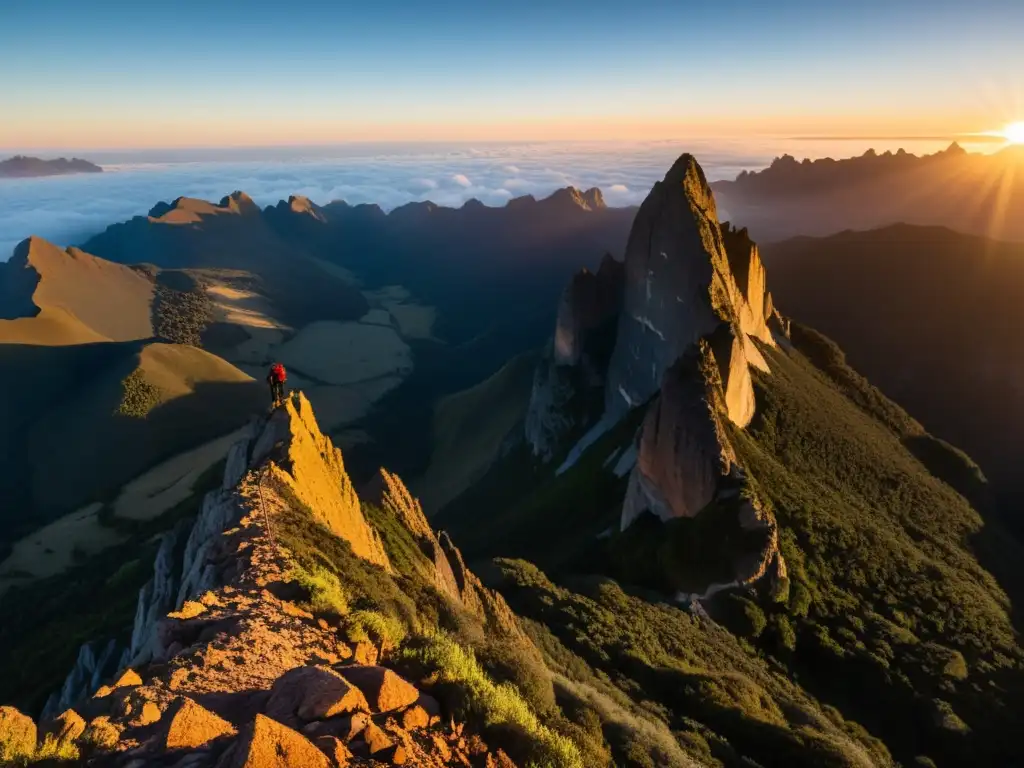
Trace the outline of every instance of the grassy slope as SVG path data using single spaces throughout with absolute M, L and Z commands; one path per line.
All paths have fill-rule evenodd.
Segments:
M 968 452 L 985 470 L 1006 513 L 1024 530 L 1024 519 L 1019 519 L 1024 486 L 1017 460 L 1019 435 L 1024 431 L 1024 406 L 1020 386 L 1024 361 L 1017 331 L 1024 316 L 1024 245 L 961 234 L 942 227 L 897 225 L 864 232 L 844 232 L 825 238 L 798 238 L 763 248 L 774 298 L 790 315 L 837 340 L 857 368 L 934 433 Z
M 33 493 L 38 508 L 45 510 L 67 509 L 110 492 L 162 460 L 235 429 L 264 407 L 263 387 L 226 362 L 194 347 L 156 343 L 143 346 L 136 355 L 96 372 L 90 381 L 69 393 L 58 406 L 40 412 L 26 435 Z M 145 418 L 115 415 L 125 395 L 123 382 L 137 369 L 156 392 L 156 400 Z M 53 484 L 54 477 L 62 478 L 61 484 Z
M 1024 660 L 1011 619 L 1011 597 L 1021 598 L 1020 582 L 999 584 L 991 573 L 1008 574 L 1024 552 L 982 520 L 966 500 L 925 468 L 903 442 L 917 425 L 835 357 L 820 371 L 798 352 L 769 351 L 772 375 L 757 378 L 758 416 L 748 432 L 734 431 L 733 440 L 759 494 L 774 506 L 791 581 L 789 604 L 774 607 L 768 618 L 776 639 L 790 635 L 782 623 L 796 630 L 780 652 L 787 666 L 808 688 L 866 724 L 903 759 L 923 752 L 941 764 L 1004 760 L 1020 751 L 1009 731 L 1011 714 L 1024 703 Z M 820 360 L 821 346 L 804 342 L 805 349 Z
M 605 465 L 609 457 L 632 440 L 642 418 L 642 409 L 638 409 L 590 446 L 571 469 L 560 475 L 555 474 L 554 465 L 540 466 L 522 442 L 492 468 L 481 481 L 452 502 L 432 521 L 436 527 L 448 530 L 468 558 L 507 557 L 526 558 L 546 568 L 563 568 L 573 561 L 593 556 L 597 535 L 618 524 L 627 478 L 617 478 Z
M 536 359 L 533 354 L 523 354 L 513 359 L 494 375 L 469 389 L 442 398 L 435 404 L 433 422 L 434 444 L 429 467 L 412 489 L 419 497 L 428 513 L 441 508 L 475 482 L 484 474 L 496 458 L 503 441 L 511 430 L 523 417 L 529 398 L 530 384 Z
M 1024 554 L 995 524 L 988 524 L 951 485 L 969 493 L 985 486 L 979 470 L 964 454 L 938 441 L 846 364 L 838 347 L 812 332 L 797 328 L 794 336 L 803 351 L 768 351 L 773 374 L 757 378 L 758 416 L 749 430 L 732 436 L 757 493 L 775 509 L 790 576 L 789 586 L 773 596 L 725 596 L 710 606 L 712 614 L 737 634 L 703 625 L 636 588 L 651 580 L 592 546 L 579 548 L 580 538 L 614 517 L 621 494 L 601 467 L 612 446 L 597 444 L 572 471 L 553 479 L 516 453 L 496 465 L 484 480 L 447 508 L 438 519 L 473 558 L 507 554 L 537 561 L 558 577 L 557 587 L 527 564 L 506 564 L 503 590 L 518 612 L 533 620 L 538 637 L 553 636 L 548 662 L 576 671 L 578 680 L 612 682 L 626 702 L 678 732 L 688 753 L 733 765 L 742 754 L 763 765 L 858 764 L 860 749 L 874 750 L 876 763 L 888 749 L 902 762 L 925 755 L 940 765 L 1000 764 L 1019 754 L 1011 721 L 1024 702 L 1023 658 L 1013 623 L 1013 603 L 1024 591 L 1014 568 Z M 839 729 L 810 735 L 800 725 L 811 713 L 823 713 Z M 627 577 L 629 597 L 610 582 L 573 576 L 571 572 L 610 573 Z M 758 706 L 786 713 L 768 728 Z M 885 748 L 843 718 L 859 721 L 885 742 Z M 704 648 L 699 664 L 692 659 L 693 648 Z M 575 534 L 575 557 L 565 556 Z M 802 691 L 785 683 L 785 676 L 798 681 Z M 622 445 L 632 433 L 614 437 Z

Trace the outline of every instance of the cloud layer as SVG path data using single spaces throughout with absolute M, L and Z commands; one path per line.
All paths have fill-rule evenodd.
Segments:
M 526 194 L 543 197 L 564 186 L 600 187 L 609 206 L 638 204 L 684 150 L 696 154 L 710 179 L 731 178 L 743 169 L 762 167 L 782 151 L 806 152 L 811 148 L 778 142 L 754 144 L 723 139 L 680 142 L 564 144 L 547 143 L 470 146 L 440 145 L 351 145 L 331 148 L 222 151 L 167 154 L 148 153 L 91 155 L 108 170 L 103 174 L 23 180 L 0 180 L 0 261 L 8 258 L 15 244 L 30 235 L 39 235 L 62 245 L 78 244 L 111 224 L 146 213 L 155 203 L 186 195 L 215 201 L 237 189 L 245 191 L 260 205 L 269 205 L 298 193 L 322 204 L 341 198 L 353 204 L 371 202 L 390 209 L 411 201 L 430 200 L 440 205 L 457 206 L 474 197 L 490 205 L 503 205 L 509 198 Z

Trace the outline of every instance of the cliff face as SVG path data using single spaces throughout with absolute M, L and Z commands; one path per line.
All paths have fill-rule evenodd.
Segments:
M 479 738 L 467 742 L 460 727 L 439 725 L 439 703 L 379 662 L 395 643 L 389 634 L 351 639 L 337 619 L 318 618 L 295 602 L 302 592 L 295 580 L 296 556 L 279 541 L 282 515 L 305 515 L 347 541 L 353 556 L 380 579 L 390 579 L 391 566 L 377 530 L 366 521 L 336 448 L 320 432 L 308 402 L 298 393 L 268 418 L 256 421 L 228 453 L 222 487 L 207 494 L 198 518 L 165 534 L 157 553 L 153 579 L 141 590 L 131 644 L 122 650 L 116 643 L 84 645 L 63 689 L 52 696 L 40 720 L 39 744 L 46 736 L 99 766 L 179 765 L 200 766 L 284 765 L 343 766 L 360 757 L 378 763 L 469 767 L 469 754 L 482 765 L 513 766 L 503 752 L 490 752 Z M 464 621 L 480 621 L 480 630 L 527 643 L 508 605 L 467 570 L 459 552 L 443 534 L 438 537 L 400 479 L 383 470 L 379 502 L 385 514 L 432 556 L 432 581 Z M 13 710 L 0 725 L 0 742 L 23 720 L 35 732 L 31 721 Z M 35 755 L 35 735 L 20 747 L 15 758 Z
M 253 462 L 260 462 L 276 450 L 282 451 L 280 460 L 268 466 L 269 479 L 278 481 L 309 509 L 335 534 L 349 541 L 355 554 L 389 570 L 388 559 L 379 538 L 363 517 L 359 499 L 346 471 L 341 453 L 320 430 L 308 400 L 303 396 L 289 402 L 286 407 L 275 411 L 253 447 Z
M 632 452 L 637 458 L 630 472 L 620 523 L 623 531 L 647 511 L 663 521 L 696 517 L 722 496 L 723 480 L 740 472 L 727 437 L 727 421 L 743 429 L 752 421 L 756 407 L 751 369 L 769 370 L 757 344 L 774 346 L 776 335 L 785 335 L 785 322 L 775 309 L 757 247 L 745 231 L 718 222 L 715 199 L 699 165 L 691 155 L 682 155 L 639 208 L 630 233 L 623 266 L 609 262 L 598 275 L 578 274 L 562 296 L 551 354 L 538 368 L 526 424 L 526 437 L 536 456 L 549 461 L 571 433 L 590 427 L 558 471 L 562 472 L 598 437 L 634 408 L 648 408 Z M 734 504 L 719 513 L 736 517 L 741 530 L 763 524 L 766 534 L 753 549 L 735 552 L 736 584 L 762 576 L 776 555 L 773 520 L 765 513 L 750 514 Z M 603 326 L 612 328 L 604 338 L 603 355 L 588 354 Z M 602 407 L 597 414 L 579 406 L 596 393 Z
M 701 339 L 725 323 L 736 326 L 737 335 L 751 335 L 767 343 L 773 343 L 765 322 L 765 275 L 755 248 L 745 248 L 733 237 L 731 253 L 718 222 L 714 198 L 699 165 L 691 155 L 682 155 L 662 181 L 656 184 L 636 215 L 626 251 L 626 281 L 624 306 L 609 370 L 605 399 L 607 412 L 616 416 L 647 401 L 659 389 L 663 372 Z
M 709 397 L 706 377 L 701 368 L 701 355 L 693 352 L 672 366 L 665 374 L 659 396 L 646 414 L 638 441 L 637 462 L 630 476 L 621 521 L 623 531 L 646 510 L 663 520 L 679 517 L 694 517 L 714 499 L 721 478 L 729 473 L 735 457 L 722 431 L 719 412 L 713 397 Z
M 600 408 L 608 361 L 621 308 L 625 274 L 623 264 L 606 254 L 596 274 L 584 269 L 574 275 L 559 304 L 554 339 L 537 369 L 526 419 L 527 439 L 534 453 L 546 459 L 551 459 L 566 435 L 576 426 L 580 426 Z

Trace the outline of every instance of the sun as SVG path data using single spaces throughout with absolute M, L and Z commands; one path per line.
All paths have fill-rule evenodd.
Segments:
M 1002 131 L 1002 135 L 1010 144 L 1024 144 L 1024 121 L 1016 122 L 1006 125 Z

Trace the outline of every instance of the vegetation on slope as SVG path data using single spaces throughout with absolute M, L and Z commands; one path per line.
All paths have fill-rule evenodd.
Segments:
M 289 507 L 275 518 L 275 535 L 295 561 L 296 581 L 307 589 L 312 609 L 342 617 L 342 626 L 352 640 L 370 639 L 390 663 L 399 665 L 405 674 L 433 683 L 433 692 L 455 713 L 482 730 L 486 738 L 526 765 L 579 768 L 584 765 L 576 746 L 564 733 L 573 726 L 555 707 L 551 681 L 529 645 L 486 629 L 474 618 L 440 594 L 434 586 L 434 564 L 425 556 L 409 530 L 398 520 L 375 506 L 364 505 L 364 513 L 380 534 L 395 572 L 390 574 L 354 554 L 349 543 L 331 533 L 303 503 L 282 486 L 279 490 Z
M 213 304 L 204 289 L 202 281 L 184 272 L 167 272 L 157 275 L 152 312 L 155 337 L 163 341 L 202 347 L 202 334 L 213 321 Z
M 139 419 L 143 419 L 156 407 L 161 403 L 163 397 L 160 389 L 149 383 L 141 369 L 137 368 L 121 381 L 123 392 L 121 400 L 115 412 L 118 415 Z
M 822 707 L 723 628 L 666 603 L 653 603 L 627 593 L 613 581 L 596 576 L 569 578 L 565 587 L 554 584 L 536 567 L 524 561 L 501 560 L 501 589 L 516 612 L 530 620 L 530 634 L 544 651 L 547 664 L 559 674 L 558 695 L 564 708 L 588 711 L 601 722 L 616 765 L 652 766 L 674 765 L 848 766 L 891 763 L 886 747 L 833 710 Z
M 50 693 L 60 688 L 73 665 L 82 644 L 97 641 L 104 643 L 112 637 L 123 645 L 131 633 L 140 588 L 150 579 L 158 542 L 156 535 L 199 513 L 204 493 L 218 486 L 225 465 L 223 461 L 212 466 L 195 481 L 192 494 L 179 504 L 158 517 L 148 520 L 129 520 L 116 517 L 108 505 L 99 515 L 100 522 L 122 534 L 125 541 L 91 557 L 59 575 L 10 589 L 0 597 L 0 666 L 0 700 L 27 712 L 38 713 Z
M 1013 624 L 1011 596 L 1020 597 L 1020 576 L 999 585 L 992 573 L 1007 576 L 1023 554 L 1010 538 L 984 522 L 963 496 L 934 474 L 906 447 L 906 438 L 926 439 L 917 424 L 846 365 L 819 335 L 802 330 L 793 339 L 807 353 L 767 351 L 772 374 L 757 378 L 758 416 L 748 431 L 733 430 L 732 439 L 759 497 L 772 505 L 780 528 L 780 546 L 788 564 L 791 588 L 787 603 L 766 606 L 768 627 L 758 644 L 777 655 L 804 686 L 871 728 L 903 759 L 924 753 L 940 764 L 997 763 L 1017 752 L 1009 720 L 1024 702 L 1024 659 Z M 929 466 L 955 483 L 972 474 L 973 463 L 950 449 Z
M 943 765 L 1004 763 L 1018 753 L 1011 720 L 1024 704 L 1024 659 L 1013 622 L 1014 606 L 1024 587 L 1015 567 L 1024 553 L 995 523 L 986 524 L 969 501 L 985 498 L 985 477 L 965 454 L 935 438 L 849 366 L 838 347 L 820 334 L 798 326 L 793 333 L 795 349 L 766 350 L 772 374 L 757 376 L 758 417 L 748 430 L 732 429 L 731 438 L 750 479 L 750 490 L 774 512 L 789 573 L 785 588 L 766 595 L 761 589 L 720 594 L 707 606 L 717 625 L 661 603 L 696 574 L 704 580 L 720 578 L 705 533 L 735 539 L 739 532 L 717 530 L 715 514 L 669 524 L 643 519 L 626 532 L 597 540 L 593 534 L 614 519 L 623 494 L 614 485 L 607 460 L 633 436 L 629 430 L 592 447 L 571 470 L 558 477 L 513 453 L 438 518 L 475 558 L 509 554 L 538 561 L 557 579 L 557 586 L 527 562 L 504 563 L 500 587 L 518 614 L 532 620 L 531 631 L 552 669 L 575 685 L 605 685 L 600 690 L 653 727 L 664 728 L 688 755 L 712 764 L 861 764 L 865 749 L 879 765 L 891 758 Z M 640 765 L 623 744 L 610 744 L 617 761 Z M 757 711 L 774 700 L 783 722 Z M 737 677 L 757 680 L 758 689 L 730 687 Z M 808 737 L 806 723 L 818 723 L 824 730 Z M 581 577 L 580 573 L 613 575 L 622 586 L 598 576 Z M 664 764 L 665 756 L 648 755 L 653 764 Z M 828 758 L 815 751 L 827 742 Z

